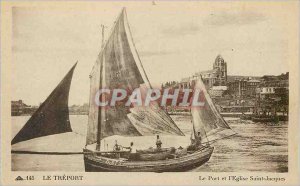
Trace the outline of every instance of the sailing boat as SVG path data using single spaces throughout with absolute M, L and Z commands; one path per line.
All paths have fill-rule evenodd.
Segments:
M 73 72 L 77 64 L 76 62 L 73 67 L 69 71 L 62 80 L 47 98 L 40 106 L 23 127 L 16 135 L 11 141 L 11 145 L 24 141 L 40 137 L 62 133 L 68 132 L 72 132 L 72 130 L 69 119 L 68 101 L 69 93 Z M 34 153 L 33 151 L 29 153 Z
M 159 134 L 164 135 L 174 135 L 183 136 L 183 133 L 167 113 L 159 107 L 157 103 L 153 103 L 148 107 L 125 107 L 123 103 L 111 108 L 106 108 L 100 107 L 95 104 L 95 95 L 99 89 L 106 88 L 111 90 L 120 88 L 131 91 L 137 88 L 142 89 L 146 89 L 152 87 L 146 74 L 133 41 L 127 18 L 125 7 L 121 12 L 116 21 L 108 40 L 104 43 L 93 68 L 90 75 L 90 101 L 87 136 L 85 149 L 83 149 L 85 168 L 87 172 L 107 171 L 112 172 L 152 172 L 181 171 L 191 169 L 201 165 L 209 160 L 214 148 L 210 146 L 210 143 L 201 144 L 192 151 L 187 152 L 183 155 L 172 154 L 164 159 L 152 160 L 130 160 L 126 155 L 127 151 L 104 151 L 101 144 L 101 140 L 107 137 L 115 135 L 126 136 L 151 136 Z M 199 79 L 196 86 L 204 91 L 206 109 L 192 109 L 193 123 L 193 132 L 195 137 L 210 140 L 216 140 L 234 134 L 228 125 L 220 115 L 216 109 L 205 88 L 201 79 Z M 144 153 L 149 152 L 145 149 Z

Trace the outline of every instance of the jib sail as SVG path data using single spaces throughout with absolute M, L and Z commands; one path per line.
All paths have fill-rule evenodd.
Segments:
M 48 97 L 40 106 L 37 110 L 13 139 L 10 144 L 13 144 L 31 139 L 55 134 L 68 132 L 72 132 L 72 131 L 69 119 L 68 100 L 70 87 L 74 69 L 77 63 L 70 69 L 70 70 L 63 79 L 52 92 Z

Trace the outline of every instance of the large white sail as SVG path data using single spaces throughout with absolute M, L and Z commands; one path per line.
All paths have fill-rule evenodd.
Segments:
M 128 24 L 125 24 L 126 18 L 126 13 L 124 8 L 114 25 L 112 32 L 99 55 L 91 73 L 90 99 L 90 103 L 87 139 L 87 144 L 91 144 L 96 142 L 98 138 L 102 138 L 113 135 L 132 136 L 146 135 L 163 134 L 183 135 L 183 134 L 166 112 L 160 108 L 155 104 L 149 107 L 140 108 L 136 107 L 130 108 L 121 103 L 113 107 L 105 109 L 99 109 L 94 100 L 97 91 L 101 88 L 107 88 L 111 90 L 116 89 L 122 89 L 132 91 L 137 88 L 142 88 L 151 86 L 140 62 L 132 38 Z M 99 117 L 99 114 L 104 112 L 106 117 Z M 103 78 L 103 82 L 101 84 L 101 78 Z
M 201 90 L 203 94 L 202 100 L 200 100 L 204 102 L 204 106 L 192 107 L 191 110 L 192 117 L 193 121 L 195 136 L 197 136 L 199 132 L 202 139 L 202 141 L 212 141 L 224 138 L 232 135 L 236 133 L 229 127 L 229 126 L 220 114 L 216 108 L 206 89 L 204 84 L 201 78 L 196 81 L 195 89 Z

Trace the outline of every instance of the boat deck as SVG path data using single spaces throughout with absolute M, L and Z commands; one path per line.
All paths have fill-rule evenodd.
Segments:
M 195 167 L 199 166 L 208 161 L 213 151 L 214 147 L 205 147 L 193 153 L 189 154 L 176 158 L 163 160 L 149 161 L 127 161 L 123 159 L 116 159 L 108 158 L 101 156 L 97 155 L 94 153 L 86 153 L 84 156 L 85 165 L 86 171 L 97 172 L 104 171 L 108 171 L 115 172 L 113 171 L 122 172 L 154 172 L 177 171 L 181 171 L 187 169 L 191 169 Z M 84 149 L 84 152 L 91 152 L 90 150 Z

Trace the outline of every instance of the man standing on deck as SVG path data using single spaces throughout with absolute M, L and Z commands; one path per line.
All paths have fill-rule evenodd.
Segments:
M 131 142 L 130 147 L 130 152 L 132 153 L 136 153 L 137 152 L 136 148 L 133 143 L 134 142 Z
M 120 151 L 121 149 L 120 145 L 118 145 L 117 140 L 115 140 L 115 144 L 113 148 L 114 151 Z
M 130 145 L 130 147 L 124 147 L 122 148 L 129 149 L 129 152 L 132 153 L 136 153 L 137 151 L 135 147 L 133 142 L 131 142 Z
M 198 131 L 197 136 L 195 136 L 191 135 L 191 146 L 190 144 L 187 148 L 188 151 L 194 151 L 198 149 L 201 145 L 201 140 L 202 140 L 200 135 L 200 131 L 199 133 Z
M 156 145 L 158 150 L 160 150 L 162 145 L 162 143 L 160 139 L 159 140 L 159 135 L 157 135 Z
M 199 146 L 201 145 L 201 141 L 202 141 L 200 134 L 200 132 L 197 133 L 196 141 L 196 145 Z
M 130 144 L 130 147 L 122 147 L 130 150 L 129 156 L 129 160 L 138 160 L 139 158 L 138 154 L 137 153 L 136 147 L 134 145 L 132 141 Z
M 119 144 L 118 146 L 117 140 L 115 140 L 115 144 L 113 148 L 113 151 L 120 151 L 121 150 L 121 146 Z M 115 156 L 118 160 L 121 156 L 121 154 L 119 153 L 115 153 Z

